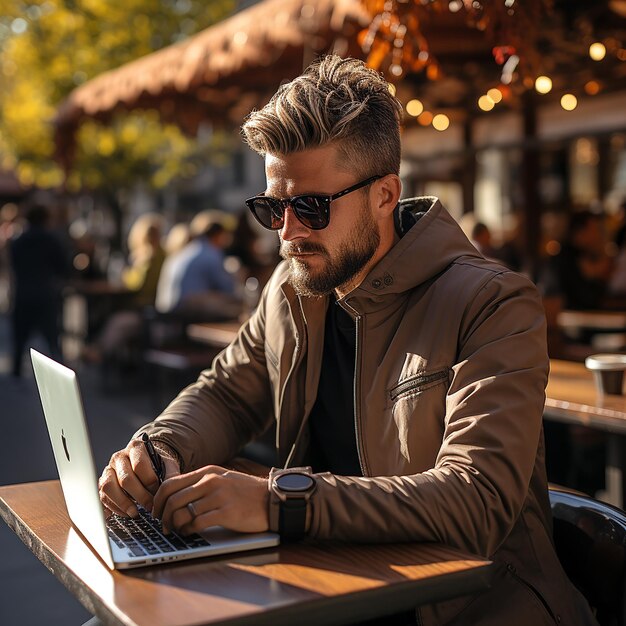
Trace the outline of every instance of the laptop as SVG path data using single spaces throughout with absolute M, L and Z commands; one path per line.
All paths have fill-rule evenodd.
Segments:
M 75 527 L 92 548 L 111 569 L 124 569 L 200 557 L 224 554 L 276 546 L 279 542 L 279 535 L 270 532 L 250 534 L 233 532 L 221 527 L 212 527 L 199 534 L 184 536 L 173 533 L 163 535 L 159 520 L 154 519 L 148 511 L 139 507 L 141 517 L 134 519 L 113 515 L 106 519 L 98 494 L 96 470 L 76 374 L 70 369 L 31 348 L 31 357 L 38 389 L 69 516 Z

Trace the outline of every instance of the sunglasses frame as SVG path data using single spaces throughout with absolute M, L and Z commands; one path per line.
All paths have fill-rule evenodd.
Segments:
M 332 195 L 314 194 L 302 194 L 282 199 L 275 198 L 262 194 L 246 199 L 245 202 L 254 217 L 261 226 L 269 230 L 280 230 L 284 225 L 284 217 L 287 206 L 291 207 L 297 219 L 306 227 L 312 230 L 323 230 L 329 225 L 330 219 L 330 206 L 331 202 L 337 199 L 364 187 L 383 177 L 383 175 L 374 175 Z M 325 223 L 321 226 L 313 226 L 306 223 L 295 206 L 296 202 L 308 198 L 312 198 L 320 202 L 323 208 L 323 217 Z M 258 215 L 255 206 L 255 202 L 259 200 L 267 201 L 271 205 L 271 211 L 278 216 L 280 211 L 280 225 L 274 228 L 265 224 Z

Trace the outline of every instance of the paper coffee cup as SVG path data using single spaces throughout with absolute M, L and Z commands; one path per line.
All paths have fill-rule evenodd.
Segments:
M 621 395 L 623 391 L 624 370 L 626 370 L 626 355 L 622 354 L 596 354 L 586 358 L 585 362 L 585 366 L 594 373 L 595 380 L 598 391 L 603 394 L 617 394 Z

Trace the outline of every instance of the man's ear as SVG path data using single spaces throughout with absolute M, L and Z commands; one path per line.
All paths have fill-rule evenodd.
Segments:
M 389 174 L 374 183 L 374 201 L 372 207 L 375 219 L 386 219 L 392 214 L 400 198 L 402 186 L 400 179 L 396 174 Z

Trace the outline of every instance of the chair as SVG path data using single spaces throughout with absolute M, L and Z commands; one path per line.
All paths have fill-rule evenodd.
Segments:
M 186 331 L 187 324 L 195 319 L 175 314 L 160 314 L 151 308 L 145 308 L 144 313 L 144 335 L 142 359 L 149 377 L 155 411 L 160 412 L 182 388 L 193 382 L 201 371 L 209 366 L 219 351 L 215 348 L 198 344 L 187 338 Z
M 594 611 L 600 626 L 623 626 L 626 622 L 626 513 L 617 508 L 577 492 L 550 484 L 549 495 L 553 518 L 553 535 L 557 553 L 565 571 L 570 579 L 586 598 Z

